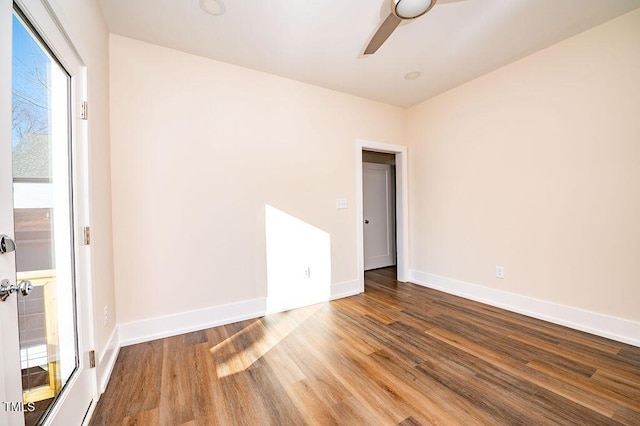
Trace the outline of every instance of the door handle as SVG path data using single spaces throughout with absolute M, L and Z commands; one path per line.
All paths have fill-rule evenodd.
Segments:
M 10 285 L 8 279 L 3 279 L 0 283 L 0 299 L 1 301 L 5 301 L 12 293 L 17 291 L 18 290 L 18 286 L 14 284 L 15 285 Z
M 28 296 L 31 292 L 33 288 L 33 287 L 32 283 L 28 280 L 21 280 L 20 284 L 19 282 L 19 287 L 20 291 L 23 296 Z
M 14 241 L 7 235 L 4 234 L 0 235 L 0 254 L 2 254 L 14 251 L 16 247 Z
M 364 224 L 368 224 L 369 222 L 369 220 L 365 219 L 364 222 Z
M 15 284 L 11 285 L 8 279 L 3 279 L 0 283 L 0 300 L 5 301 L 11 294 L 15 292 L 20 291 L 23 296 L 29 295 L 33 287 L 32 283 L 28 280 L 22 280 L 19 284 Z

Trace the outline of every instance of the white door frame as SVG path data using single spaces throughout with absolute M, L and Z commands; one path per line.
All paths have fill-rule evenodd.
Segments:
M 403 146 L 358 139 L 356 143 L 356 216 L 357 270 L 360 292 L 364 292 L 364 258 L 363 211 L 363 168 L 362 150 L 395 154 L 396 180 L 396 240 L 397 262 L 397 280 L 403 282 L 408 281 L 408 198 L 407 147 Z

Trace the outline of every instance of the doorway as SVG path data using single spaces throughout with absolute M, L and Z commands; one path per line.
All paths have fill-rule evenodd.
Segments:
M 396 213 L 395 202 L 395 155 L 390 153 L 382 153 L 364 150 L 362 154 L 363 164 L 363 236 L 364 270 L 367 271 L 396 265 L 396 226 L 395 217 Z
M 364 243 L 364 219 L 363 168 L 364 159 L 372 155 L 387 154 L 392 156 L 395 168 L 395 175 L 392 179 L 395 187 L 395 200 L 390 204 L 394 208 L 395 224 L 395 241 L 397 280 L 406 283 L 408 276 L 408 198 L 407 175 L 407 148 L 403 146 L 364 140 L 356 140 L 356 195 L 357 267 L 360 291 L 364 291 L 365 252 Z M 364 152 L 370 152 L 375 154 L 364 154 Z

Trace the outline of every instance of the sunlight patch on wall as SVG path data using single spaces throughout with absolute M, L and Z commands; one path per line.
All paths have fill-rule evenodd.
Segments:
M 265 204 L 267 277 L 267 314 L 283 311 L 330 300 L 331 272 L 331 260 L 330 235 L 326 232 L 280 210 Z

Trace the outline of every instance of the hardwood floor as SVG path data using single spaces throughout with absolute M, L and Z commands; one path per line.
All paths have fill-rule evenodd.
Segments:
M 365 294 L 247 321 L 122 348 L 105 394 L 101 398 L 90 424 L 97 425 L 273 425 L 332 424 L 403 425 L 436 424 L 454 425 L 497 424 L 520 425 L 561 424 L 602 425 L 617 424 L 640 425 L 640 348 L 630 346 L 414 285 L 396 282 L 394 269 L 385 269 L 367 272 Z

